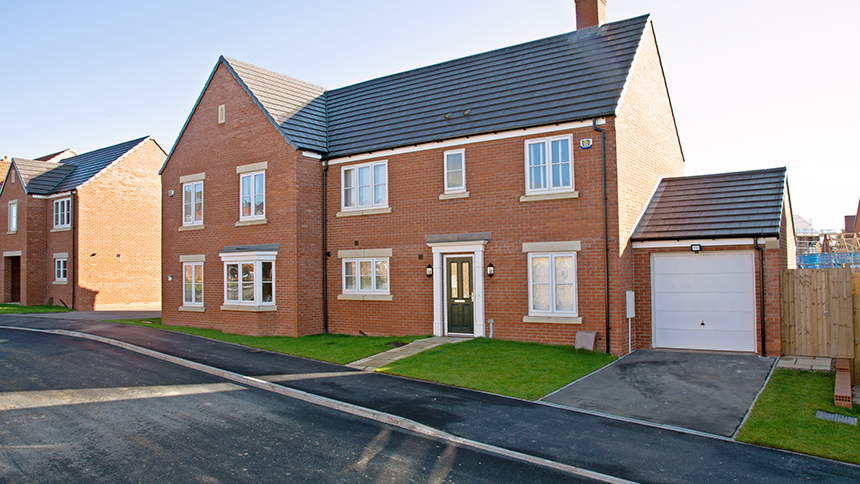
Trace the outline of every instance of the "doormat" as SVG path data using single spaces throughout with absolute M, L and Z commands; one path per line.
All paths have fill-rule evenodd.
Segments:
M 830 413 L 819 410 L 817 410 L 815 416 L 816 418 L 834 422 L 842 423 L 846 423 L 854 426 L 858 426 L 858 418 L 845 416 L 843 415 Z

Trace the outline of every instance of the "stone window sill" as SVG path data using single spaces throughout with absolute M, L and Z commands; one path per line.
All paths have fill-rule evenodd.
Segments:
M 384 208 L 379 208 L 360 210 L 348 210 L 339 212 L 335 215 L 339 218 L 343 217 L 347 217 L 369 215 L 385 214 L 392 213 L 392 210 L 389 206 Z
M 178 230 L 180 232 L 187 231 L 202 230 L 206 227 L 205 226 L 204 224 L 196 224 L 198 225 L 193 225 L 183 226 L 179 227 Z
M 582 324 L 582 317 L 559 317 L 537 316 L 523 316 L 523 323 L 538 323 L 561 324 Z
M 347 294 L 339 294 L 337 297 L 338 300 L 354 300 L 358 301 L 362 300 L 367 301 L 393 301 L 393 295 L 377 295 Z
M 51 283 L 54 285 L 68 285 L 68 281 L 58 281 L 56 280 Z
M 520 202 L 525 202 L 542 201 L 551 200 L 574 199 L 579 198 L 579 191 L 570 191 L 568 192 L 561 192 L 541 194 L 520 196 Z
M 267 218 L 258 219 L 242 220 L 235 222 L 235 226 L 239 227 L 243 226 L 247 226 L 262 225 L 267 224 Z
M 219 308 L 223 311 L 228 311 L 251 312 L 270 312 L 277 311 L 277 306 L 273 305 L 258 306 L 252 305 L 228 305 L 224 304 Z
M 470 194 L 467 190 L 466 192 L 444 193 L 439 195 L 439 200 L 443 200 L 460 199 L 469 198 Z
M 205 312 L 205 307 L 203 306 L 181 306 L 177 309 L 180 311 L 195 312 Z
M 54 228 L 50 231 L 51 233 L 60 232 L 71 231 L 71 226 L 66 226 L 68 227 L 62 227 Z
M 17 234 L 16 233 L 18 232 L 16 231 L 7 231 L 7 235 Z

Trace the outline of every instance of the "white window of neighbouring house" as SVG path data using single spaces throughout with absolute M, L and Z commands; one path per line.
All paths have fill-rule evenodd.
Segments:
M 182 265 L 183 276 L 182 301 L 183 306 L 203 306 L 203 262 L 187 262 Z
M 343 278 L 342 282 L 343 286 L 343 293 L 348 294 L 389 294 L 389 258 L 354 259 L 345 259 L 342 261 L 343 267 Z
M 526 189 L 526 194 L 536 194 L 554 192 L 569 191 L 573 190 L 573 169 L 572 136 L 556 137 L 525 141 Z
M 460 149 L 458 150 L 446 151 L 444 154 L 444 179 L 445 193 L 465 192 L 465 150 Z
M 195 225 L 203 223 L 203 181 L 188 183 L 183 185 L 183 225 Z
M 342 210 L 381 208 L 388 206 L 387 187 L 388 183 L 387 170 L 387 161 L 360 164 L 342 168 Z
M 265 218 L 265 171 L 254 172 L 242 174 L 240 178 L 240 219 L 243 220 Z
M 69 227 L 71 223 L 71 198 L 65 198 L 63 199 L 55 200 L 53 204 L 54 218 L 54 228 Z
M 68 280 L 68 258 L 56 258 L 55 261 L 55 281 L 64 282 Z
M 529 314 L 535 316 L 577 316 L 576 259 L 576 253 L 528 253 Z
M 8 232 L 13 233 L 17 232 L 17 200 L 13 201 L 10 201 L 8 205 Z
M 275 306 L 275 259 L 278 252 L 270 251 L 262 252 L 247 252 L 225 253 L 221 254 L 221 258 L 224 263 L 224 297 L 225 305 L 232 306 L 254 306 L 258 307 Z

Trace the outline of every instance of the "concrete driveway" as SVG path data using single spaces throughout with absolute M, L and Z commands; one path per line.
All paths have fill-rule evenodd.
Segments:
M 734 435 L 764 384 L 776 359 L 747 355 L 661 351 L 651 350 L 631 353 L 612 364 L 542 399 L 547 402 L 577 409 L 625 417 L 727 437 Z

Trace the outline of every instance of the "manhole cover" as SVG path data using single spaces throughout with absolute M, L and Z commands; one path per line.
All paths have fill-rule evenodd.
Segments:
M 858 419 L 855 417 L 850 417 L 838 414 L 828 413 L 817 409 L 815 418 L 841 423 L 846 423 L 855 426 L 858 424 Z

